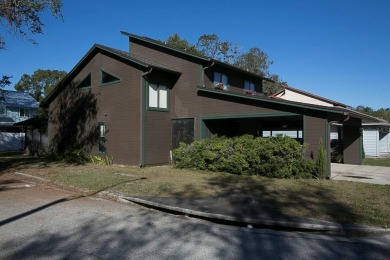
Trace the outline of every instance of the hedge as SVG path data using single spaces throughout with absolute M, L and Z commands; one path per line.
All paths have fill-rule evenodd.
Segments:
M 179 168 L 192 168 L 196 169 L 222 172 L 226 172 L 234 174 L 257 175 L 279 178 L 310 178 L 317 174 L 317 170 L 316 163 L 312 160 L 308 160 L 304 158 L 305 148 L 297 141 L 288 137 L 279 135 L 280 136 L 269 138 L 255 138 L 249 134 L 244 136 L 232 138 L 222 137 L 214 137 L 193 142 L 192 144 L 187 144 L 181 143 L 179 147 L 173 151 L 174 161 L 175 166 Z

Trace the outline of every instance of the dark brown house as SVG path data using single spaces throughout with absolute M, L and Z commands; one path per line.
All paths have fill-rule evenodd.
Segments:
M 161 42 L 123 32 L 129 39 L 130 51 L 126 52 L 95 44 L 89 51 L 47 98 L 41 104 L 49 108 L 49 139 L 53 147 L 60 151 L 70 147 L 76 148 L 83 147 L 93 154 L 104 154 L 114 158 L 115 163 L 141 166 L 168 163 L 170 158 L 170 151 L 182 141 L 189 142 L 209 137 L 213 134 L 231 136 L 247 134 L 266 137 L 282 132 L 308 145 L 307 156 L 316 159 L 320 138 L 329 152 L 330 124 L 336 122 L 344 125 L 344 163 L 361 164 L 361 121 L 367 116 L 343 107 L 326 107 L 265 97 L 262 93 L 263 81 L 267 79 L 216 60 L 194 55 L 168 46 Z

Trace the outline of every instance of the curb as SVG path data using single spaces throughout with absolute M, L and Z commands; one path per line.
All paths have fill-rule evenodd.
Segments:
M 216 223 L 240 226 L 245 226 L 251 228 L 267 228 L 275 230 L 313 232 L 318 232 L 351 236 L 361 236 L 384 235 L 390 234 L 390 228 L 377 228 L 368 226 L 356 225 L 346 225 L 329 222 L 329 224 L 316 224 L 269 220 L 265 219 L 257 219 L 242 217 L 243 218 L 226 215 L 206 212 L 171 206 L 138 198 L 124 195 L 125 194 L 103 191 L 97 194 L 99 197 L 113 199 L 123 203 L 127 203 L 131 202 L 149 208 L 178 215 L 183 215 L 205 220 Z M 16 172 L 15 174 L 39 180 L 48 184 L 49 180 L 39 177 L 27 174 Z
M 260 228 L 267 228 L 276 230 L 293 231 L 316 232 L 339 234 L 354 236 L 362 236 L 386 234 L 390 234 L 390 229 L 356 225 L 345 225 L 329 222 L 329 224 L 316 224 L 302 223 L 283 221 L 278 221 L 262 219 L 256 219 L 243 217 L 243 218 L 220 214 L 203 212 L 189 209 L 172 206 L 167 205 L 146 200 L 117 193 L 104 192 L 104 195 L 117 199 L 119 201 L 123 201 L 123 200 L 151 208 L 171 213 L 185 215 L 191 217 L 207 220 L 212 222 L 226 224 Z

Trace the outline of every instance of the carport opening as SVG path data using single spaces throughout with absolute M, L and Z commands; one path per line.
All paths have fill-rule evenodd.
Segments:
M 202 137 L 205 138 L 209 138 L 213 135 L 231 137 L 235 137 L 248 134 L 257 137 L 267 137 L 276 136 L 280 134 L 288 136 L 303 144 L 303 116 L 284 116 L 282 117 L 270 117 L 240 118 L 209 119 L 203 119 L 204 127 Z

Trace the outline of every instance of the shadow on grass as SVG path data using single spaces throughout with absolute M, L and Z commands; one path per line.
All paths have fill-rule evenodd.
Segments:
M 14 155 L 12 156 L 0 156 L 0 176 L 3 174 L 12 170 L 12 172 L 18 171 L 22 169 L 34 166 L 40 168 L 45 168 L 50 166 L 51 165 L 59 164 L 62 163 L 58 160 L 43 158 L 34 157 L 26 155 Z
M 196 210 L 228 215 L 240 218 L 244 217 L 262 219 L 284 221 L 292 221 L 303 218 L 312 218 L 322 220 L 331 221 L 343 224 L 362 223 L 363 217 L 356 213 L 353 208 L 348 205 L 337 197 L 332 189 L 323 185 L 319 182 L 311 182 L 302 180 L 303 184 L 299 185 L 288 185 L 292 182 L 300 182 L 300 180 L 279 180 L 263 178 L 247 178 L 243 176 L 238 180 L 237 176 L 227 174 L 210 178 L 207 184 L 209 189 L 218 191 L 218 195 L 213 197 L 202 197 L 199 192 L 201 188 L 194 185 L 187 185 L 184 192 L 176 192 L 173 197 L 167 198 L 157 198 L 158 202 L 164 202 Z M 279 181 L 283 181 L 281 185 Z

